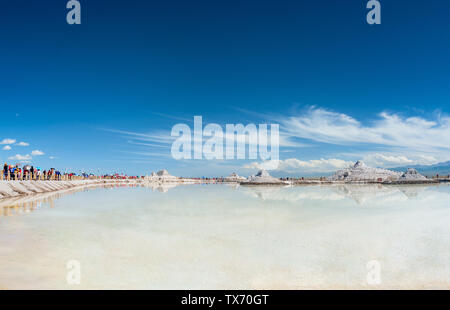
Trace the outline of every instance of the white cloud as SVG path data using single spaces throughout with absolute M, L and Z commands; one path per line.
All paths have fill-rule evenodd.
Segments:
M 16 144 L 19 146 L 29 146 L 29 143 L 24 142 L 20 142 Z
M 272 161 L 267 161 L 259 163 L 260 162 L 253 162 L 249 164 L 244 165 L 242 168 L 246 169 L 257 170 L 265 169 L 266 170 L 278 170 L 278 169 L 280 165 L 280 160 L 270 160 Z
M 11 144 L 13 144 L 17 141 L 14 139 L 3 139 L 0 143 L 0 145 Z
M 283 118 L 280 119 L 281 127 L 287 134 L 297 137 L 330 144 L 348 145 L 361 143 L 365 143 L 399 147 L 414 149 L 428 149 L 433 148 L 450 149 L 450 117 L 440 117 L 435 120 L 428 120 L 418 117 L 411 117 L 405 118 L 398 115 L 385 112 L 379 114 L 377 119 L 373 121 L 370 125 L 364 125 L 359 121 L 348 115 L 319 108 L 312 107 L 305 113 L 299 116 Z
M 8 151 L 12 149 L 9 145 L 7 145 L 3 147 L 2 150 Z
M 44 155 L 44 152 L 43 152 L 39 150 L 33 150 L 31 154 L 33 156 L 39 156 Z
M 435 157 L 430 155 L 416 154 L 395 154 L 397 153 L 387 154 L 374 153 L 372 154 L 368 154 L 363 156 L 363 161 L 367 164 L 371 166 L 378 167 L 383 167 L 387 168 L 392 167 L 408 166 L 419 165 L 425 165 L 434 164 L 440 161 L 435 158 Z
M 330 158 L 332 159 L 324 159 L 304 161 L 294 158 L 290 158 L 292 159 L 288 159 L 280 161 L 280 165 L 279 169 L 281 170 L 288 171 L 292 169 L 306 169 L 318 171 L 330 171 L 346 167 L 347 167 L 354 162 L 347 161 L 340 159 Z
M 11 160 L 24 161 L 28 161 L 32 159 L 32 158 L 29 154 L 25 155 L 16 154 L 15 156 L 12 156 L 7 159 Z
M 292 158 L 284 160 L 263 162 L 263 163 L 254 162 L 244 166 L 243 168 L 250 169 L 261 169 L 281 171 L 290 172 L 329 172 L 334 171 L 338 169 L 344 168 L 354 163 L 355 162 L 350 161 L 346 161 L 341 159 L 337 159 L 333 158 L 329 159 L 307 160 L 307 161 L 300 160 L 296 158 Z

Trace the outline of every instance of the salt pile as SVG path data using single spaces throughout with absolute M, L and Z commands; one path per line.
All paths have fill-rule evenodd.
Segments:
M 364 181 L 367 182 L 372 182 L 397 181 L 401 177 L 401 173 L 385 169 L 369 167 L 362 162 L 358 160 L 354 165 L 344 169 L 338 171 L 332 176 L 328 178 L 329 181 L 333 181 L 360 182 Z
M 146 175 L 144 178 L 145 181 L 148 182 L 156 181 L 157 177 L 157 175 L 153 172 L 149 175 L 151 176 Z
M 166 169 L 164 169 L 159 171 L 158 170 L 156 177 L 157 181 L 166 182 L 174 182 L 178 181 L 178 178 L 174 176 L 170 175 Z
M 270 175 L 265 169 L 262 169 L 255 175 L 250 176 L 245 183 L 259 183 L 264 184 L 285 183 L 280 180 L 271 176 Z
M 430 180 L 425 177 L 412 168 L 409 168 L 406 172 L 402 173 L 393 171 L 387 169 L 375 168 L 366 166 L 363 162 L 357 161 L 354 165 L 344 169 L 338 171 L 332 176 L 327 179 L 330 181 L 359 182 L 391 182 L 395 183 L 426 182 L 431 182 L 434 180 Z
M 425 181 L 428 179 L 422 175 L 412 168 L 408 168 L 408 170 L 404 173 L 403 173 L 399 179 L 399 181 Z
M 238 175 L 234 172 L 227 177 L 225 179 L 226 182 L 241 182 L 246 180 L 246 178 Z

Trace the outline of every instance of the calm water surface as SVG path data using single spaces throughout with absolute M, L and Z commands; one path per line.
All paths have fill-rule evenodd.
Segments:
M 224 185 L 184 185 L 171 188 L 97 188 L 70 194 L 38 196 L 33 200 L 25 199 L 0 203 L 0 289 L 94 289 L 98 288 L 117 289 L 261 289 L 346 288 L 450 288 L 450 185 L 435 186 L 387 186 L 369 185 L 278 187 L 236 187 Z M 69 260 L 79 261 L 81 268 L 81 284 L 69 285 L 66 279 L 68 270 L 66 265 Z M 380 284 L 371 285 L 367 283 L 368 272 L 375 272 L 366 263 L 374 260 L 380 264 Z

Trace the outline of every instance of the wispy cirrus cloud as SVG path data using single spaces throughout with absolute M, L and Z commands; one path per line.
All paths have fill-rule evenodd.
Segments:
M 157 143 L 160 145 L 147 145 L 150 146 L 155 146 L 168 145 L 172 144 L 174 140 L 179 138 L 171 135 L 171 131 L 162 131 L 160 130 L 149 133 L 145 133 L 128 131 L 112 129 L 105 129 L 108 131 L 120 134 L 127 138 L 128 143 L 133 144 L 139 144 L 134 141 L 143 141 Z M 220 138 L 224 140 L 224 142 L 229 141 L 235 141 L 240 139 L 244 139 L 246 141 L 246 145 L 250 143 L 246 134 L 230 134 L 226 132 L 225 126 L 222 126 L 223 132 L 215 132 L 215 137 Z M 280 132 L 279 142 L 280 146 L 285 147 L 306 147 L 310 145 L 302 143 L 296 142 L 289 138 L 291 137 Z M 191 142 L 195 142 L 201 135 L 195 135 L 193 128 L 191 134 Z M 202 141 L 205 141 L 209 139 L 209 137 L 204 135 L 203 134 Z M 270 131 L 269 134 L 270 137 Z
M 282 129 L 286 134 L 296 137 L 324 143 L 342 145 L 367 144 L 373 144 L 397 147 L 402 147 L 410 149 L 425 149 L 429 148 L 442 149 L 450 149 L 450 118 L 446 116 L 440 117 L 433 120 L 429 120 L 422 117 L 403 117 L 398 114 L 383 112 L 377 115 L 377 117 L 368 124 L 364 124 L 356 119 L 349 115 L 315 107 L 312 107 L 300 115 L 278 118 Z
M 360 120 L 347 114 L 313 106 L 300 113 L 286 116 L 280 115 L 270 115 L 258 113 L 250 115 L 269 123 L 280 124 L 280 153 L 289 157 L 276 162 L 252 162 L 238 166 L 248 169 L 259 169 L 264 168 L 279 171 L 305 173 L 328 172 L 343 168 L 361 159 L 371 166 L 384 167 L 394 167 L 421 164 L 431 164 L 448 159 L 450 144 L 450 117 L 443 115 L 437 115 L 430 119 L 422 116 L 404 117 L 400 113 L 382 112 L 366 120 Z M 139 132 L 108 129 L 126 139 L 127 144 L 151 149 L 149 152 L 133 149 L 129 152 L 146 157 L 153 157 L 162 156 L 161 148 L 167 148 L 168 154 L 171 145 L 177 137 L 172 137 L 170 130 L 152 130 L 148 132 Z M 223 139 L 225 152 L 227 142 L 239 137 L 227 134 L 226 127 L 222 126 L 223 132 L 216 135 L 219 139 Z M 308 149 L 308 153 L 299 153 L 299 147 L 316 146 Z M 193 128 L 191 128 L 191 142 L 195 143 L 196 136 Z M 245 141 L 246 146 L 253 144 L 246 136 Z M 207 141 L 210 137 L 203 136 L 203 142 Z M 343 148 L 348 150 L 347 154 L 343 153 Z
M 205 135 L 205 128 L 202 132 L 198 131 L 197 132 L 189 126 L 190 130 L 190 135 L 176 136 L 172 136 L 172 132 L 169 130 L 155 130 L 148 133 L 111 129 L 103 129 L 120 135 L 121 135 L 129 145 L 133 145 L 139 147 L 145 147 L 149 149 L 156 148 L 167 148 L 167 156 L 171 156 L 171 145 L 176 140 L 191 144 L 192 145 L 197 142 L 207 142 L 212 136 Z M 267 140 L 259 141 L 256 130 L 256 139 L 250 139 L 247 133 L 236 133 L 227 132 L 226 126 L 217 125 L 219 131 L 214 131 L 214 139 L 217 139 L 223 142 L 223 149 L 225 153 L 229 146 L 230 150 L 235 150 L 235 145 L 236 141 L 243 141 L 245 146 L 264 147 L 274 145 L 275 142 L 272 138 L 270 132 L 271 128 L 269 124 L 268 129 Z M 280 133 L 277 141 L 280 147 L 306 147 L 307 145 L 293 140 L 287 135 Z M 155 154 L 162 154 L 159 150 L 158 153 L 152 152 L 140 152 L 139 155 L 148 156 L 155 156 Z M 208 149 L 204 147 L 203 152 L 204 156 L 208 155 Z M 130 153 L 138 154 L 137 152 L 131 152 Z M 255 125 L 255 130 L 259 127 Z M 205 126 L 209 124 L 204 124 Z
M 425 154 L 421 154 L 389 153 L 369 153 L 361 156 L 361 157 L 365 163 L 371 166 L 380 167 L 396 167 L 403 166 L 422 165 L 426 165 L 433 164 L 439 162 L 439 159 L 431 155 Z
M 107 131 L 114 133 L 119 134 L 125 138 L 130 142 L 132 142 L 131 138 L 136 141 L 141 141 L 157 143 L 162 145 L 166 144 L 170 144 L 173 142 L 174 138 L 170 136 L 170 131 L 155 130 L 149 133 L 138 132 L 122 130 L 112 129 L 103 129 Z
M 384 112 L 380 113 L 371 121 L 364 123 L 349 115 L 315 107 L 311 107 L 302 113 L 292 116 L 271 116 L 277 119 L 280 124 L 280 130 L 284 135 L 294 137 L 311 143 L 315 142 L 323 148 L 325 144 L 355 147 L 359 147 L 357 152 L 349 152 L 345 154 L 333 154 L 331 150 L 329 159 L 318 159 L 304 160 L 297 158 L 290 158 L 274 162 L 253 162 L 243 166 L 248 169 L 264 169 L 299 173 L 320 172 L 329 172 L 346 167 L 351 164 L 357 159 L 361 159 L 371 166 L 384 167 L 395 167 L 422 164 L 432 164 L 449 159 L 448 152 L 450 148 L 450 118 L 446 116 L 438 116 L 434 119 L 427 119 L 419 116 L 411 117 L 403 117 L 399 114 Z

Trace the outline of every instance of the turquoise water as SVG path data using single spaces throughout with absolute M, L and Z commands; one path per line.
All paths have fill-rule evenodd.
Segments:
M 0 289 L 45 289 L 49 288 L 68 289 L 192 289 L 369 288 L 450 288 L 450 185 L 396 186 L 367 185 L 276 187 L 241 187 L 222 185 L 182 185 L 171 188 L 126 187 L 116 188 L 98 188 L 65 195 L 37 197 L 33 200 L 0 207 Z M 79 263 L 79 284 L 69 283 L 67 263 L 74 260 Z M 373 272 L 371 261 L 379 265 L 375 283 L 367 280 Z

